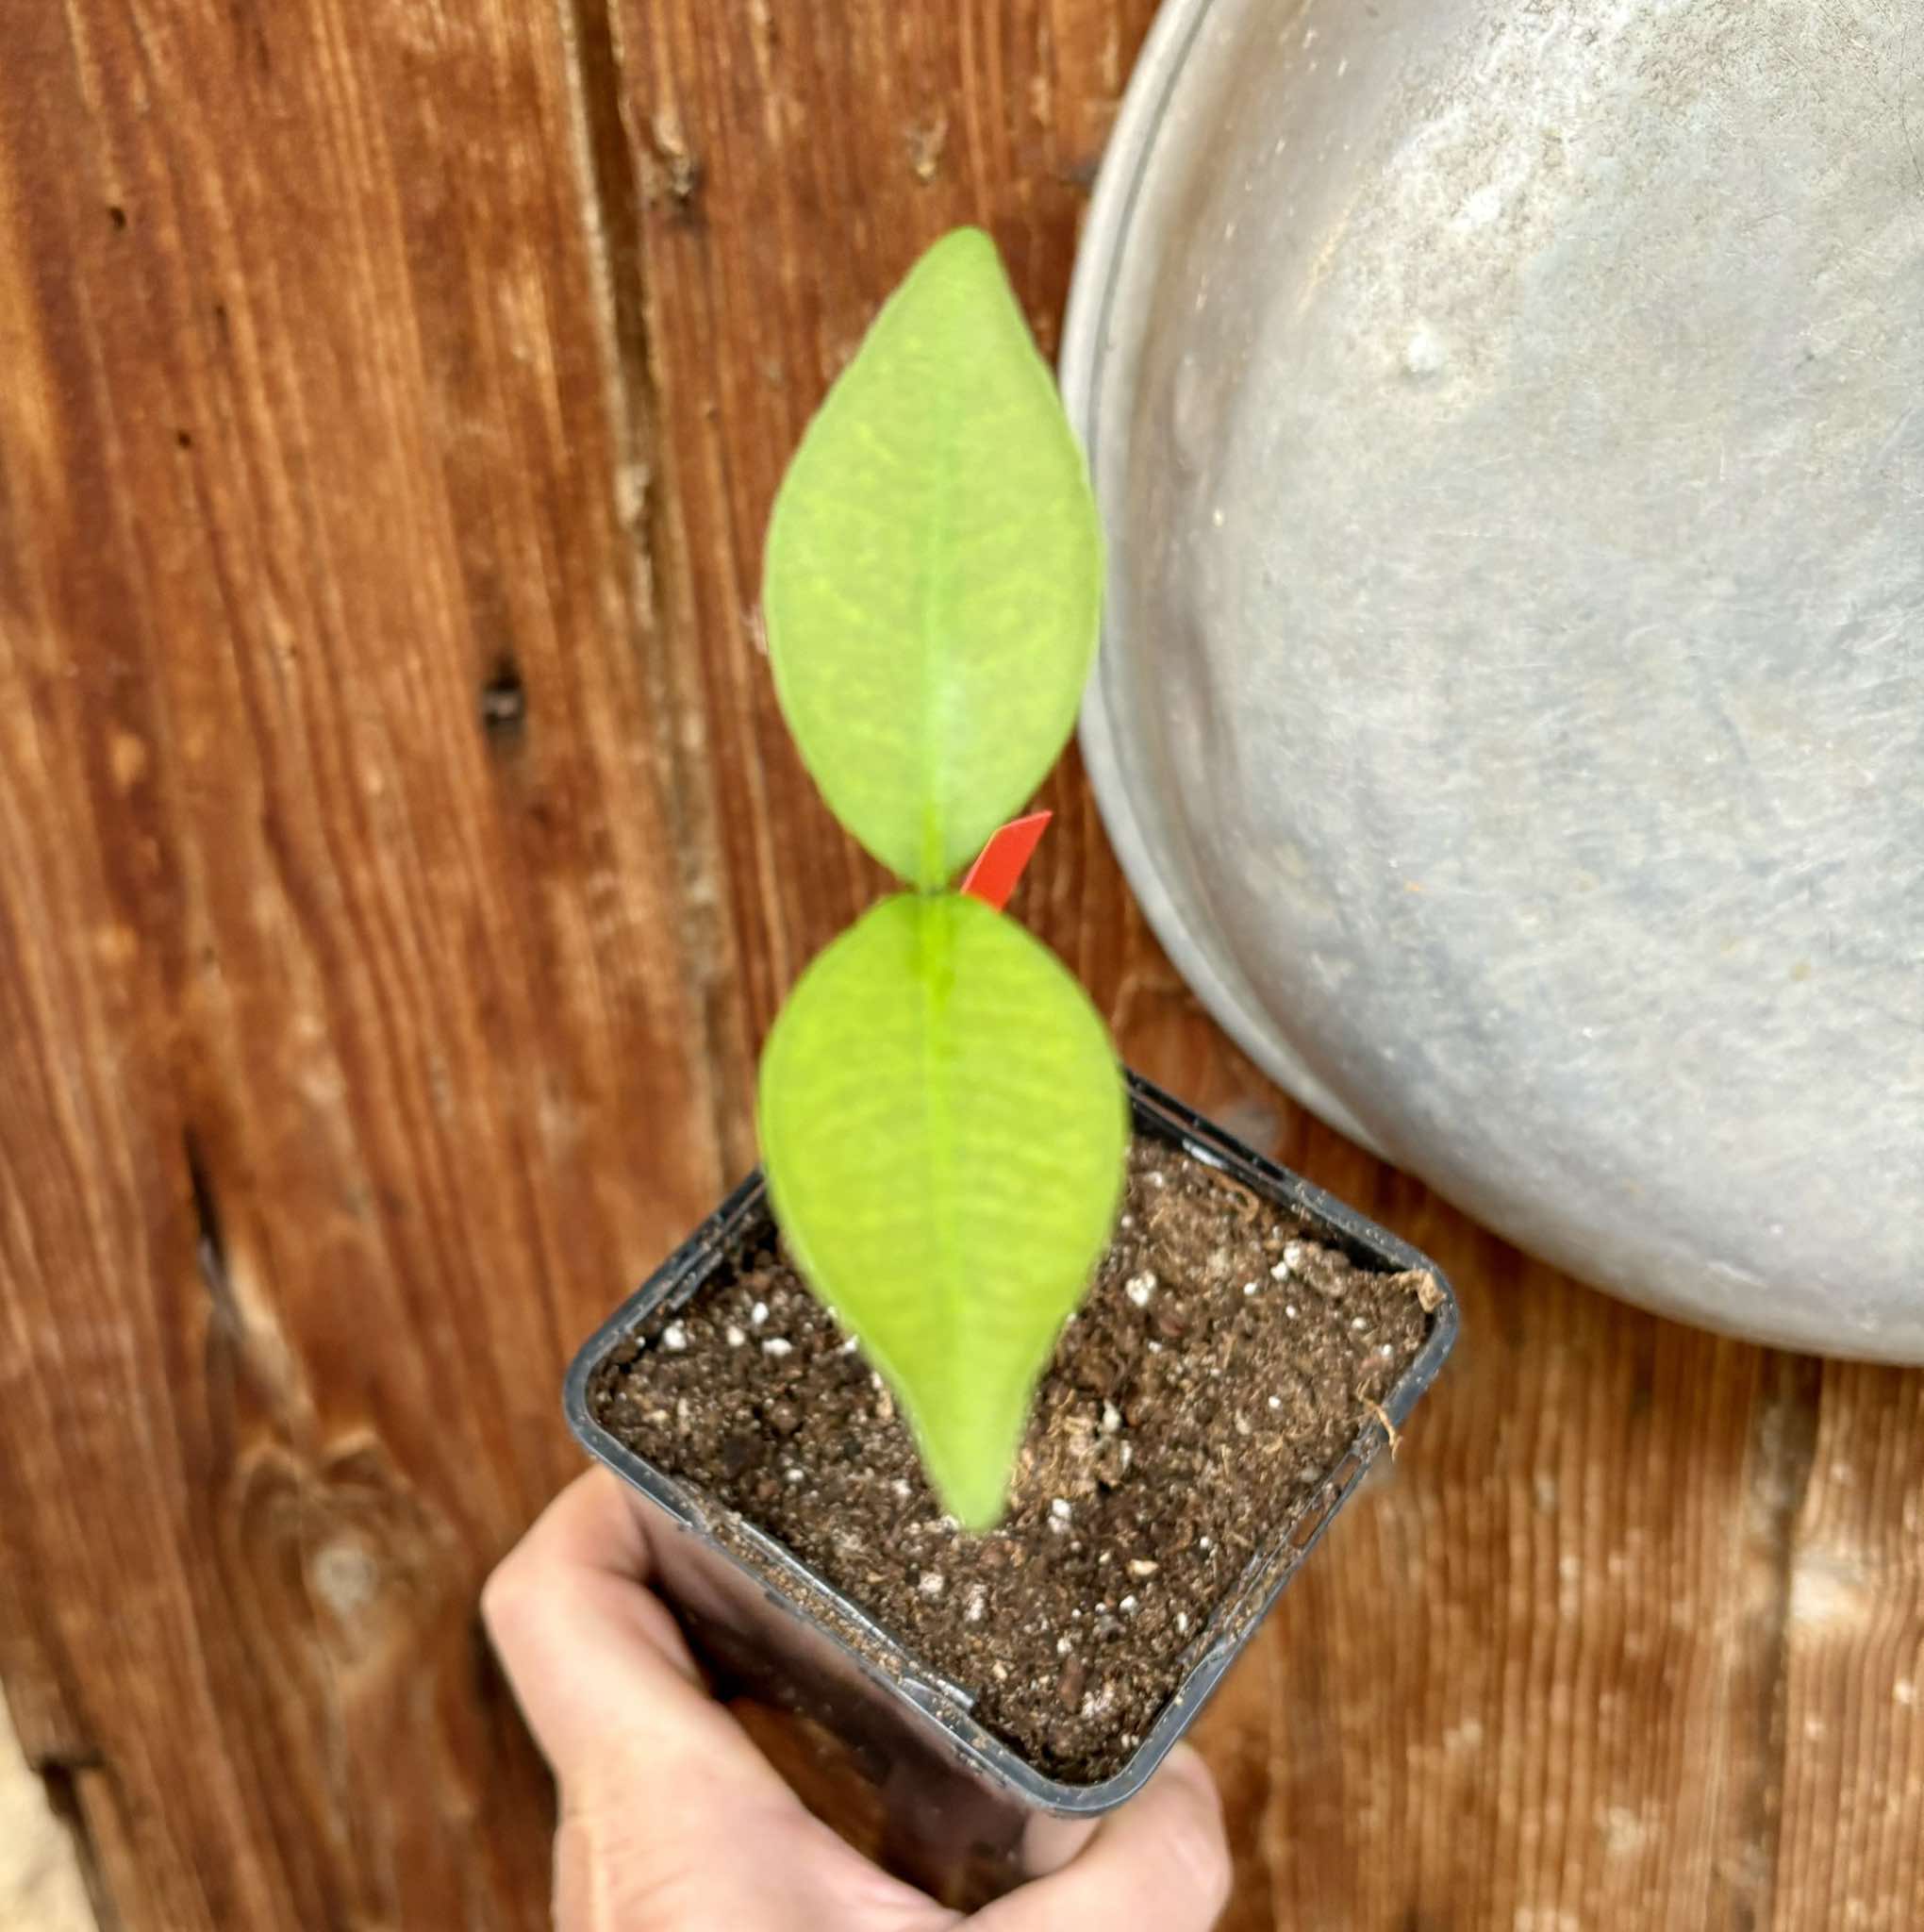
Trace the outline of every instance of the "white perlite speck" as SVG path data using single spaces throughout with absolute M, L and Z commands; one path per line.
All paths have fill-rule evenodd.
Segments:
M 910 1485 L 905 1479 L 896 1478 L 890 1483 L 891 1492 L 900 1500 L 907 1500 L 910 1494 Z
M 1283 1257 L 1283 1262 L 1288 1270 L 1293 1271 L 1301 1268 L 1306 1258 L 1306 1251 L 1300 1242 L 1291 1241 L 1285 1245 Z
M 729 1324 L 724 1330 L 724 1338 L 728 1346 L 732 1348 L 743 1346 L 746 1340 L 745 1332 L 737 1324 Z
M 1122 1597 L 1120 1602 L 1119 1608 L 1123 1614 L 1134 1615 L 1138 1607 L 1138 1599 L 1133 1594 L 1129 1594 Z
M 986 1586 L 978 1584 L 971 1587 L 965 1607 L 965 1621 L 972 1624 L 981 1622 L 986 1612 L 987 1595 Z
M 1140 1579 L 1151 1577 L 1157 1574 L 1160 1565 L 1156 1561 L 1144 1558 L 1137 1558 L 1129 1561 L 1127 1568 L 1131 1576 Z
M 1072 1639 L 1066 1634 L 1058 1638 L 1055 1647 L 1056 1654 L 1060 1657 L 1066 1657 L 1070 1655 L 1072 1649 Z
M 1298 1307 L 1294 1304 L 1285 1304 L 1285 1313 L 1286 1317 L 1293 1320 L 1297 1318 L 1299 1313 Z
M 679 1323 L 672 1323 L 663 1330 L 661 1339 L 663 1347 L 672 1352 L 681 1352 L 688 1348 L 688 1336 L 685 1327 Z
M 1282 1401 L 1279 1395 L 1272 1394 L 1268 1397 L 1268 1407 L 1272 1410 L 1279 1410 L 1282 1407 Z
M 1120 1427 L 1122 1419 L 1119 1410 L 1113 1403 L 1105 1401 L 1103 1406 L 1101 1420 L 1101 1431 L 1105 1434 L 1115 1434 Z
M 919 1579 L 917 1587 L 921 1593 L 933 1599 L 942 1595 L 946 1587 L 946 1580 L 941 1572 L 930 1571 L 922 1574 Z
M 1189 1619 L 1186 1612 L 1178 1610 L 1175 1614 L 1174 1620 L 1175 1627 L 1179 1635 L 1186 1634 L 1188 1627 Z
M 1145 1272 L 1128 1279 L 1124 1285 L 1125 1295 L 1134 1306 L 1139 1308 L 1147 1306 L 1157 1285 L 1157 1276 L 1152 1272 Z
M 1051 1503 L 1051 1516 L 1064 1522 L 1070 1520 L 1072 1513 L 1071 1506 L 1066 1498 L 1056 1497 Z
M 751 1324 L 758 1327 L 766 1322 L 769 1312 L 767 1303 L 757 1300 L 752 1307 L 750 1315 Z
M 1258 1282 L 1252 1280 L 1243 1285 L 1242 1292 L 1247 1297 L 1252 1297 L 1258 1292 Z
M 1286 1260 L 1280 1260 L 1269 1269 L 1270 1277 L 1279 1282 L 1287 1279 L 1292 1272 L 1290 1263 Z
M 786 1357 L 792 1352 L 792 1345 L 787 1339 L 775 1337 L 763 1341 L 762 1347 L 765 1354 L 777 1358 Z

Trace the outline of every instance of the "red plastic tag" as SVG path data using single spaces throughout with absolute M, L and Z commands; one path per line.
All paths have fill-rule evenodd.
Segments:
M 1001 911 L 1027 865 L 1053 814 L 1045 808 L 1008 823 L 992 835 L 964 878 L 961 890 Z

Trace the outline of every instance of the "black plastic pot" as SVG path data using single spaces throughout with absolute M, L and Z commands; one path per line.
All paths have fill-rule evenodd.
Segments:
M 1037 1812 L 1084 1818 L 1108 1811 L 1136 1792 L 1197 1714 L 1310 1549 L 1388 1441 L 1382 1426 L 1368 1424 L 1308 1505 L 1285 1523 L 1188 1647 L 1187 1668 L 1170 1700 L 1122 1769 L 1095 1785 L 1070 1785 L 1040 1773 L 971 1716 L 970 1693 L 920 1665 L 885 1631 L 784 1547 L 624 1447 L 596 1422 L 589 1402 L 592 1374 L 616 1345 L 699 1297 L 722 1263 L 769 1223 L 763 1179 L 758 1171 L 587 1341 L 569 1371 L 565 1397 L 568 1420 L 586 1449 L 631 1484 L 652 1507 L 657 1586 L 678 1613 L 697 1651 L 729 1686 L 814 1717 L 848 1745 L 882 1791 L 887 1818 L 887 1862 L 950 1903 L 973 1904 L 1015 1882 L 1022 1828 Z M 1446 1278 L 1427 1257 L 1296 1175 L 1255 1154 L 1138 1076 L 1129 1075 L 1136 1132 L 1170 1141 L 1303 1221 L 1320 1240 L 1375 1272 L 1426 1271 L 1441 1293 L 1423 1345 L 1383 1405 L 1391 1426 L 1400 1425 L 1434 1378 L 1457 1335 L 1458 1308 Z

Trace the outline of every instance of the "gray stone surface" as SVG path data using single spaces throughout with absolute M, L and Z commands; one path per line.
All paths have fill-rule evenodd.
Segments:
M 1111 834 L 1165 943 L 1222 1020 L 1286 1086 L 1522 1244 L 1642 1304 L 1743 1334 L 1838 1354 L 1924 1361 L 1924 14 L 1875 1 L 1382 0 L 1374 8 L 1171 0 L 1133 83 L 1084 244 L 1065 351 L 1065 390 L 1089 445 L 1112 551 L 1109 619 L 1083 741 Z

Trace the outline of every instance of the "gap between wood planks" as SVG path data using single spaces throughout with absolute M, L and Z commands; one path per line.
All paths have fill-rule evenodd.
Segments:
M 744 1148 L 725 1090 L 729 1070 L 742 1064 L 743 1043 L 728 1037 L 734 959 L 731 929 L 720 905 L 722 851 L 697 767 L 703 749 L 686 743 L 675 721 L 702 716 L 699 693 L 686 689 L 664 634 L 664 604 L 683 565 L 665 521 L 668 474 L 640 253 L 640 193 L 622 106 L 622 61 L 607 0 L 556 0 L 575 121 L 575 163 L 588 252 L 602 310 L 596 321 L 605 364 L 616 466 L 610 488 L 633 565 L 628 591 L 630 638 L 646 684 L 681 905 L 682 950 L 703 1031 L 699 1062 L 705 1080 L 705 1124 L 721 1171 L 730 1174 L 753 1164 L 754 1148 Z
M 1773 1919 L 1782 1827 L 1782 1800 L 1786 1756 L 1793 1573 L 1799 1524 L 1814 1469 L 1822 1390 L 1822 1363 L 1815 1358 L 1771 1353 L 1763 1359 L 1764 1387 L 1753 1421 L 1748 1490 L 1752 1544 L 1766 1582 L 1757 1604 L 1749 1649 L 1757 1665 L 1755 1683 L 1746 1687 L 1756 1730 L 1748 1776 L 1735 1798 L 1741 1839 L 1758 1852 L 1756 1867 L 1723 1874 L 1722 1890 L 1734 1932 L 1761 1932 Z

